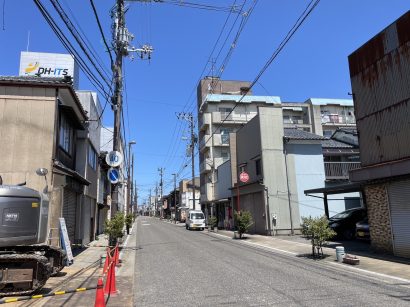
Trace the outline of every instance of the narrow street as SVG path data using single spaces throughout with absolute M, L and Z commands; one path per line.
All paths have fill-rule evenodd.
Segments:
M 153 218 L 140 217 L 137 221 L 137 244 L 134 298 L 134 304 L 140 306 L 178 306 L 182 305 L 199 306 L 220 306 L 225 305 L 248 306 L 315 306 L 320 305 L 337 306 L 410 306 L 410 288 L 402 283 L 393 283 L 372 277 L 353 273 L 331 266 L 322 261 L 315 261 L 310 259 L 268 251 L 204 231 L 187 231 L 182 223 L 176 225 Z

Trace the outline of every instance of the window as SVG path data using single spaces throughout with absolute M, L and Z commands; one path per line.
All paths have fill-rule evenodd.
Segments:
M 227 119 L 227 120 L 231 119 L 232 115 L 232 111 L 233 109 L 231 108 L 221 107 L 218 109 L 221 114 L 221 119 L 223 120 Z
M 256 161 L 255 159 L 255 165 L 256 175 L 258 176 L 262 175 L 261 163 L 261 159 L 257 159 Z
M 73 142 L 73 129 L 70 125 L 66 117 L 65 117 L 62 113 L 60 119 L 59 140 L 59 145 L 64 151 L 70 155 L 72 154 Z
M 221 140 L 222 144 L 229 144 L 229 134 L 231 131 L 231 129 L 225 128 L 221 128 L 220 130 L 221 136 Z
M 229 158 L 229 150 L 224 148 L 221 151 L 221 158 L 222 158 L 224 162 L 228 160 Z
M 91 168 L 95 170 L 97 169 L 97 154 L 95 150 L 94 149 L 91 144 L 89 144 L 88 149 L 88 163 Z

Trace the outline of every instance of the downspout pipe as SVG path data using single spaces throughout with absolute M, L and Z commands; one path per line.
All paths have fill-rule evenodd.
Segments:
M 288 168 L 287 159 L 287 149 L 286 145 L 288 144 L 290 139 L 287 137 L 283 137 L 284 147 L 285 167 L 286 174 L 287 192 L 288 198 L 289 214 L 290 218 L 291 234 L 294 235 L 294 231 L 293 218 L 291 202 L 291 197 L 289 182 Z

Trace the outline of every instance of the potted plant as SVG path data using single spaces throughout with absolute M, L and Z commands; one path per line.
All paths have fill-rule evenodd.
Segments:
M 105 223 L 104 233 L 109 236 L 109 245 L 111 246 L 115 246 L 118 241 L 118 238 L 122 238 L 123 237 L 124 217 L 123 213 L 119 212 L 117 212 L 115 216 L 113 216 L 110 220 L 106 220 Z
M 217 231 L 218 227 L 217 229 L 217 224 L 218 220 L 216 216 L 211 216 L 208 221 L 209 227 L 212 229 L 210 230 Z
M 245 234 L 253 224 L 254 223 L 252 217 L 251 213 L 248 211 L 244 210 L 240 212 L 235 211 L 234 214 L 235 223 L 239 237 L 239 239 L 241 239 L 244 233 Z

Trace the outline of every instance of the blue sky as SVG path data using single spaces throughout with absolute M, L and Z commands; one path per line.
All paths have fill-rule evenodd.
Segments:
M 190 177 L 190 166 L 183 169 L 186 141 L 180 139 L 189 132 L 186 123 L 177 120 L 176 112 L 195 110 L 195 94 L 192 95 L 216 40 L 229 13 L 194 9 L 162 3 L 141 4 L 132 2 L 126 16 L 128 30 L 135 35 L 134 45 L 138 47 L 146 42 L 155 48 L 151 61 L 125 59 L 126 90 L 125 121 L 125 131 L 128 140 L 135 140 L 135 176 L 139 190 L 140 202 L 144 200 L 159 178 L 157 167 L 165 167 L 165 193 L 169 192 L 173 186 L 171 174 L 179 172 L 181 177 Z M 410 9 L 410 1 L 403 0 L 322 0 L 318 6 L 262 77 L 252 91 L 257 95 L 271 95 L 280 96 L 282 101 L 301 102 L 311 97 L 330 98 L 350 98 L 347 93 L 351 92 L 347 56 L 384 28 Z M 242 33 L 232 56 L 221 78 L 232 80 L 253 80 L 272 53 L 309 2 L 305 0 L 259 0 Z M 30 31 L 29 51 L 67 53 L 43 18 L 32 0 L 8 1 L 4 5 L 4 30 L 0 31 L 1 75 L 18 75 L 20 51 L 26 51 L 28 31 Z M 59 0 L 70 16 L 76 20 L 92 45 L 109 68 L 109 62 L 88 0 Z M 107 38 L 111 39 L 109 11 L 115 0 L 94 0 Z M 204 3 L 225 7 L 233 4 L 235 0 L 191 0 L 187 2 Z M 106 126 L 113 125 L 112 112 L 108 107 L 103 117 Z M 94 89 L 85 76 L 80 75 L 80 89 Z M 49 1 L 42 0 L 45 6 L 58 19 Z M 227 52 L 225 47 L 216 63 L 217 68 Z M 231 13 L 228 30 L 236 15 Z M 247 0 L 245 8 L 249 7 L 253 0 Z M 237 5 L 246 0 L 237 0 Z M 206 74 L 210 71 L 208 63 Z

